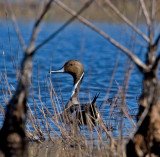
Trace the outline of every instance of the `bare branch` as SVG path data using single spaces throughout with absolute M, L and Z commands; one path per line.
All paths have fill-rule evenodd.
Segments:
M 55 0 L 55 3 L 65 10 L 67 12 L 73 16 L 63 25 L 55 32 L 52 34 L 46 39 L 35 48 L 32 52 L 33 55 L 35 52 L 49 41 L 51 40 L 57 35 L 76 18 L 84 24 L 99 34 L 106 39 L 112 44 L 121 50 L 128 55 L 133 62 L 143 71 L 148 71 L 149 69 L 141 60 L 130 51 L 126 48 L 110 37 L 103 31 L 99 29 L 92 24 L 86 19 L 79 15 L 81 13 L 87 8 L 88 8 L 90 4 L 91 4 L 93 0 L 90 1 L 85 4 L 80 11 L 76 13 L 76 12 L 69 8 L 62 2 L 58 0 Z
M 118 10 L 118 8 L 109 0 L 105 0 L 105 4 L 106 2 L 110 7 L 116 14 L 118 16 L 125 22 L 136 32 L 145 40 L 148 42 L 150 41 L 148 37 L 135 26 L 129 19 L 120 12 L 120 10 Z
M 21 76 L 15 93 L 7 106 L 7 109 L 3 126 L 0 131 L 0 140 L 1 138 L 0 147 L 0 154 L 1 152 L 6 156 L 27 156 L 27 144 L 25 130 L 25 126 L 27 115 L 27 109 L 26 105 L 28 97 L 28 92 L 29 94 L 28 88 L 30 81 L 32 72 L 33 60 L 32 62 L 33 55 L 32 57 L 31 51 L 34 46 L 35 40 L 37 35 L 38 27 L 45 14 L 49 8 L 53 0 L 50 0 L 44 8 L 43 12 L 42 13 L 36 22 L 33 31 L 28 49 L 26 49 L 24 42 L 17 25 L 15 16 L 14 15 L 10 4 L 8 0 L 7 1 L 7 5 L 9 9 L 12 19 L 14 26 L 20 41 L 24 52 L 25 52 L 22 62 L 21 67 Z
M 155 41 L 153 45 L 154 47 L 158 47 L 158 46 L 160 39 L 160 32 L 159 34 Z
M 34 25 L 33 31 L 31 37 L 30 43 L 27 53 L 31 53 L 34 48 L 34 46 L 36 38 L 38 32 L 38 28 L 43 18 L 49 9 L 51 5 L 54 0 L 49 0 L 47 4 L 45 5 L 47 6 L 44 6 L 43 10 L 39 17 L 36 21 Z
M 21 35 L 20 31 L 18 27 L 16 19 L 14 14 L 10 3 L 9 0 L 6 0 L 6 4 L 9 12 L 11 16 L 12 21 L 17 35 L 23 50 L 24 53 L 26 49 L 26 46 L 22 36 Z
M 99 29 L 91 23 L 86 19 L 79 15 L 77 15 L 77 13 L 71 9 L 66 6 L 65 4 L 58 0 L 55 0 L 56 3 L 67 12 L 73 16 L 76 16 L 79 21 L 80 21 L 87 26 L 99 34 L 106 39 L 112 44 L 121 50 L 128 55 L 133 62 L 142 70 L 144 71 L 148 71 L 149 69 L 142 61 L 126 48 L 110 37 L 103 31 L 100 29 Z
M 140 2 L 143 12 L 144 15 L 148 26 L 152 25 L 151 24 L 151 21 L 147 10 L 146 7 L 145 2 L 144 4 L 144 0 L 140 0 Z
M 158 66 L 160 61 L 160 54 L 159 54 L 156 59 L 154 64 L 153 67 L 154 68 L 158 70 Z
M 83 7 L 76 13 L 76 11 L 74 15 L 72 13 L 72 17 L 64 24 L 55 32 L 53 33 L 41 43 L 37 46 L 36 47 L 32 52 L 34 55 L 35 52 L 49 41 L 51 40 L 57 35 L 64 29 L 74 20 L 85 10 L 91 5 L 94 0 L 89 0 L 89 1 L 85 3 Z M 55 0 L 55 1 L 58 5 L 59 3 L 63 5 L 63 3 L 58 0 Z
M 154 33 L 156 32 L 154 31 L 154 22 L 155 22 L 155 18 L 156 18 L 156 10 L 157 10 L 157 6 L 158 5 L 156 0 L 153 0 L 151 1 L 151 23 L 152 23 L 152 26 L 151 29 L 152 29 L 152 36 L 156 35 Z M 155 44 L 153 44 L 153 45 L 157 44 L 157 46 L 159 41 L 157 40 L 158 38 L 156 39 Z M 153 42 L 153 39 L 152 39 L 152 42 Z M 156 24 L 157 25 L 157 24 Z M 158 27 L 159 28 L 159 27 Z M 152 38 L 153 38 L 153 37 Z
M 151 17 L 151 21 L 154 21 L 156 13 L 156 6 L 157 4 L 155 0 L 152 0 L 152 8 Z

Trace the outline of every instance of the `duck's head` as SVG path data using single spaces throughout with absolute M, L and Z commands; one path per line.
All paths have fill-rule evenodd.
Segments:
M 81 62 L 77 60 L 71 60 L 67 61 L 61 69 L 53 71 L 50 71 L 50 75 L 52 73 L 68 73 L 72 75 L 74 80 L 74 84 L 75 84 L 82 79 L 82 78 L 84 74 L 84 68 Z

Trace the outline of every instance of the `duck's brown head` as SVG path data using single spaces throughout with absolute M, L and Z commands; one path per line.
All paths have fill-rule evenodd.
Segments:
M 75 84 L 81 79 L 82 79 L 84 72 L 84 68 L 81 62 L 77 60 L 70 60 L 68 61 L 67 61 L 61 69 L 54 71 L 50 71 L 50 73 L 58 73 L 62 72 L 71 74 L 73 76 L 74 80 L 74 84 Z

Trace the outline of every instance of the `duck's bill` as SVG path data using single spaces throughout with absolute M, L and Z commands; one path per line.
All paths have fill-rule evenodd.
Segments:
M 61 69 L 53 71 L 50 71 L 50 75 L 52 73 L 61 73 L 65 72 L 64 69 L 64 67 L 61 68 Z

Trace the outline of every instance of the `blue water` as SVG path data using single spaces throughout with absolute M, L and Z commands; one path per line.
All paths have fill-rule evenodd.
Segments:
M 67 102 L 71 94 L 73 83 L 72 77 L 68 74 L 55 74 L 50 76 L 48 72 L 52 69 L 56 70 L 62 67 L 67 60 L 74 59 L 80 60 L 84 64 L 85 73 L 80 92 L 80 100 L 82 103 L 91 101 L 96 93 L 100 93 L 99 97 L 97 100 L 97 105 L 101 112 L 107 125 L 110 121 L 114 128 L 113 135 L 117 137 L 119 130 L 121 115 L 120 110 L 115 109 L 111 117 L 111 121 L 108 120 L 111 113 L 111 108 L 110 103 L 106 103 L 101 106 L 102 102 L 108 99 L 112 100 L 116 96 L 119 89 L 123 87 L 123 83 L 125 79 L 125 73 L 129 67 L 130 63 L 129 58 L 106 40 L 95 32 L 83 25 L 75 21 L 57 36 L 38 51 L 34 58 L 32 81 L 33 88 L 30 88 L 29 104 L 34 112 L 34 106 L 42 107 L 39 98 L 39 87 L 42 103 L 49 109 L 51 113 L 53 113 L 52 109 L 51 100 L 48 89 L 50 89 L 51 85 L 49 81 L 51 79 L 52 83 L 59 98 L 61 106 Z M 10 90 L 11 90 L 13 94 L 17 84 L 16 74 L 19 69 L 23 53 L 12 24 L 10 21 L 2 20 L 0 22 L 0 103 L 4 108 L 9 100 L 10 96 L 8 92 L 8 88 L 6 84 L 5 73 L 7 73 L 7 81 L 8 81 Z M 145 41 L 140 37 L 135 35 L 133 31 L 124 24 L 116 24 L 104 22 L 100 23 L 93 23 L 99 28 L 100 28 L 134 53 L 144 61 L 144 58 L 146 50 Z M 136 114 L 138 109 L 137 98 L 140 96 L 142 84 L 142 76 L 138 69 L 133 66 L 132 72 L 129 78 L 129 82 L 126 97 L 126 103 L 130 109 L 131 115 Z M 58 29 L 63 23 L 46 22 L 41 25 L 37 39 L 37 44 L 44 40 L 50 34 Z M 31 21 L 19 21 L 19 25 L 21 32 L 26 44 L 28 44 L 32 30 L 33 22 Z M 123 134 L 128 135 L 130 130 L 134 130 L 127 118 L 123 118 Z M 108 97 L 106 99 L 106 93 L 108 89 L 113 71 L 117 60 L 118 60 L 118 65 L 113 80 Z M 146 28 L 142 25 L 138 27 L 144 32 L 146 32 Z M 2 126 L 3 118 L 0 112 L 0 126 Z M 37 116 L 41 118 L 41 114 L 37 108 Z M 28 123 L 28 124 L 32 130 L 32 126 Z M 53 129 L 57 130 L 59 129 L 55 128 Z

